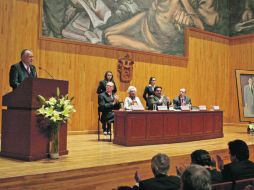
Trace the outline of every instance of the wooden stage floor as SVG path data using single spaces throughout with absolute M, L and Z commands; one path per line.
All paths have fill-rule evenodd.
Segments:
M 63 156 L 57 160 L 53 160 L 45 159 L 45 160 L 29 162 L 16 160 L 0 157 L 0 178 L 4 183 L 4 179 L 22 176 L 44 174 L 43 177 L 47 174 L 54 172 L 60 173 L 69 170 L 73 171 L 83 169 L 87 171 L 90 169 L 95 172 L 97 167 L 101 171 L 105 170 L 102 168 L 113 168 L 117 166 L 121 167 L 123 170 L 123 166 L 129 167 L 131 163 L 135 164 L 140 163 L 141 165 L 145 163 L 149 166 L 150 159 L 157 153 L 159 152 L 168 154 L 174 160 L 171 160 L 172 166 L 176 164 L 176 162 L 189 162 L 189 156 L 192 151 L 196 149 L 205 149 L 212 152 L 225 154 L 223 158 L 228 159 L 227 155 L 227 143 L 230 141 L 238 138 L 244 140 L 251 148 L 254 143 L 254 137 L 246 133 L 246 126 L 224 126 L 224 137 L 222 138 L 207 140 L 179 143 L 145 146 L 127 147 L 121 146 L 105 141 L 97 141 L 97 135 L 92 134 L 80 135 L 68 135 L 68 145 L 69 155 Z M 143 176 L 151 176 L 149 172 L 150 168 L 148 166 L 147 173 Z M 94 185 L 92 187 L 86 189 L 100 189 Z M 129 170 L 129 171 L 133 172 L 133 170 L 138 169 L 138 165 L 136 167 Z M 130 180 L 125 181 L 121 179 L 123 183 L 125 182 L 129 182 Z M 113 189 L 110 187 L 102 189 Z M 105 137 L 101 136 L 102 140 Z M 252 155 L 251 158 L 253 160 Z

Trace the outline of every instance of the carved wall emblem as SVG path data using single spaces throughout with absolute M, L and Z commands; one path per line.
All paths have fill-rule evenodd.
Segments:
M 129 83 L 132 79 L 133 71 L 133 67 L 134 61 L 130 58 L 131 57 L 127 54 L 125 57 L 121 58 L 118 59 L 118 71 L 120 75 L 120 81 L 125 83 Z

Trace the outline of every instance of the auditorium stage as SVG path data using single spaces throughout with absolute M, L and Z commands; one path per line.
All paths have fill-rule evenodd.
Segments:
M 51 160 L 47 159 L 39 161 L 27 162 L 0 157 L 0 189 L 28 189 L 46 189 L 54 187 L 56 189 L 90 189 L 88 190 L 98 189 L 105 190 L 114 188 L 118 185 L 129 185 L 134 184 L 133 175 L 136 170 L 140 170 L 142 174 L 143 178 L 151 177 L 150 166 L 150 160 L 152 156 L 159 152 L 168 154 L 171 158 L 171 173 L 175 173 L 175 165 L 182 163 L 189 163 L 189 154 L 196 149 L 205 149 L 211 152 L 212 155 L 221 154 L 224 159 L 228 160 L 228 156 L 227 145 L 228 141 L 239 138 L 247 142 L 253 155 L 254 149 L 254 137 L 246 133 L 246 126 L 224 126 L 224 137 L 216 139 L 180 143 L 145 146 L 127 147 L 117 145 L 103 140 L 109 139 L 102 136 L 102 141 L 97 142 L 97 135 L 93 134 L 77 135 L 68 135 L 68 145 L 69 155 L 64 156 L 57 160 Z M 250 157 L 253 161 L 254 156 Z

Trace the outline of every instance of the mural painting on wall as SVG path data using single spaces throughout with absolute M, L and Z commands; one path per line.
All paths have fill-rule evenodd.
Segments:
M 246 5 L 245 0 L 236 0 L 233 6 L 228 6 L 228 0 L 42 0 L 42 35 L 48 37 L 68 39 L 97 44 L 104 44 L 116 47 L 145 51 L 174 55 L 184 55 L 184 29 L 190 27 L 194 27 L 199 29 L 224 35 L 230 35 L 229 28 L 230 23 L 232 28 L 237 28 L 238 33 L 246 30 L 252 23 L 252 16 L 250 12 L 241 13 L 245 15 L 239 15 L 232 20 L 229 16 L 235 7 L 246 7 Z M 246 0 L 246 2 L 251 2 L 254 0 Z M 244 18 L 242 23 L 239 18 Z M 250 9 L 253 6 L 249 5 Z M 241 6 L 237 5 L 238 2 Z

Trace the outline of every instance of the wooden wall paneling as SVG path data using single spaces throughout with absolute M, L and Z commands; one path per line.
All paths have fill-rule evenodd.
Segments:
M 38 67 L 40 66 L 49 71 L 55 78 L 69 81 L 69 92 L 71 96 L 75 96 L 74 103 L 77 111 L 73 116 L 72 120 L 69 125 L 69 131 L 76 131 L 91 132 L 96 131 L 97 123 L 97 96 L 95 92 L 99 81 L 103 79 L 104 72 L 107 70 L 112 70 L 119 90 L 118 93 L 122 101 L 127 95 L 126 91 L 129 85 L 133 85 L 137 87 L 138 91 L 137 95 L 141 98 L 143 105 L 142 95 L 144 87 L 148 84 L 148 80 L 151 75 L 157 77 L 157 84 L 163 86 L 163 93 L 172 99 L 178 95 L 179 88 L 184 87 L 187 89 L 187 93 L 192 99 L 194 105 L 206 104 L 209 108 L 212 105 L 219 105 L 224 111 L 224 122 L 236 123 L 239 122 L 238 113 L 238 107 L 234 72 L 236 68 L 253 70 L 254 43 L 253 37 L 233 38 L 231 43 L 229 38 L 219 35 L 192 29 L 186 33 L 187 41 L 186 41 L 189 52 L 186 52 L 187 57 L 168 56 L 137 51 L 128 51 L 130 55 L 135 61 L 133 73 L 133 80 L 128 84 L 120 83 L 117 68 L 117 58 L 127 55 L 125 49 L 115 49 L 111 47 L 104 46 L 82 45 L 82 43 L 60 42 L 58 40 L 38 39 L 38 26 L 39 2 L 21 0 L 17 1 L 13 0 L 1 0 L 0 5 L 0 19 L 1 23 L 0 30 L 0 37 L 1 41 L 0 48 L 3 53 L 0 58 L 2 71 L 0 91 L 2 95 L 11 90 L 8 83 L 8 76 L 10 65 L 19 61 L 19 55 L 21 50 L 25 48 L 29 48 L 33 50 L 35 57 L 34 63 L 37 68 L 40 77 L 51 78 L 43 71 L 39 71 Z

